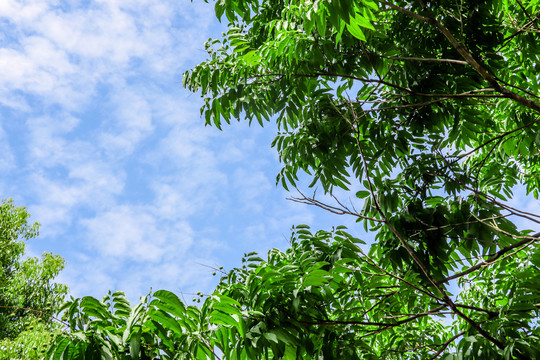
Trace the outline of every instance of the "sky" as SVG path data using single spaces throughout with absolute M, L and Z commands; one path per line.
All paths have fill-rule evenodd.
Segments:
M 104 1 L 0 0 L 0 198 L 14 198 L 15 204 L 24 206 L 41 225 L 39 238 L 28 243 L 27 254 L 37 257 L 46 250 L 66 258 L 66 267 L 57 280 L 69 285 L 73 297 L 89 295 L 101 298 L 109 290 L 124 290 L 130 299 L 135 300 L 153 290 L 166 289 L 180 293 L 210 292 L 216 283 L 212 268 L 222 266 L 227 270 L 239 265 L 243 254 L 254 250 L 264 254 L 272 247 L 286 249 L 293 224 L 309 224 L 315 229 L 330 229 L 333 225 L 346 224 L 359 238 L 364 236 L 355 221 L 287 200 L 291 195 L 274 183 L 280 167 L 277 152 L 270 145 L 276 130 L 272 124 L 249 127 L 245 121 L 218 129 L 205 126 L 200 114 L 201 97 L 181 88 L 182 73 L 205 59 L 204 43 L 209 37 L 218 38 L 225 27 L 215 19 L 212 5 L 199 0 L 110 0 Z M 539 213 L 539 201 L 523 203 L 523 196 L 516 196 L 510 204 Z
M 252 251 L 263 253 L 273 247 L 286 249 L 292 224 L 317 224 L 316 229 L 327 229 L 347 221 L 286 199 L 290 195 L 274 183 L 280 167 L 277 152 L 270 145 L 275 133 L 273 125 L 248 127 L 244 121 L 224 127 L 223 131 L 205 126 L 200 114 L 202 99 L 181 87 L 182 73 L 205 59 L 204 42 L 211 37 L 218 38 L 225 27 L 214 18 L 213 6 L 202 1 L 174 0 L 111 0 L 105 1 L 1 0 L 0 8 L 0 198 L 13 198 L 16 205 L 25 206 L 40 226 L 40 237 L 27 243 L 27 254 L 38 257 L 45 250 L 65 257 L 66 267 L 57 280 L 69 285 L 73 297 L 89 295 L 101 298 L 109 290 L 124 290 L 132 300 L 159 288 L 183 293 L 210 292 L 216 283 L 211 267 L 223 266 L 225 271 L 239 265 L 243 254 Z

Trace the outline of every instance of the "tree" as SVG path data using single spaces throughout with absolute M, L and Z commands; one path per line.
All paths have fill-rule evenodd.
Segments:
M 466 1 L 448 0 L 374 1 L 217 0 L 215 7 L 218 19 L 227 18 L 229 28 L 223 38 L 207 42 L 208 60 L 184 74 L 184 87 L 203 96 L 205 122 L 220 127 L 234 119 L 276 121 L 279 131 L 273 143 L 284 166 L 277 179 L 285 188 L 296 187 L 301 171 L 312 177 L 311 186 L 321 186 L 328 197 L 305 196 L 300 190 L 294 200 L 354 218 L 376 237 L 369 246 L 342 228 L 314 233 L 304 226 L 295 228 L 288 251 L 271 250 L 266 261 L 253 254 L 246 256 L 246 265 L 227 274 L 200 308 L 187 307 L 172 293 L 160 291 L 150 303 L 140 329 L 154 335 L 152 345 L 164 359 L 192 358 L 371 359 L 536 359 L 540 358 L 540 259 L 539 234 L 519 224 L 526 219 L 530 227 L 540 223 L 540 215 L 509 205 L 516 188 L 523 188 L 529 198 L 538 199 L 540 180 L 540 115 L 538 26 L 540 1 Z M 49 354 L 64 355 L 71 345 L 55 346 Z M 350 192 L 349 199 L 336 197 L 336 188 Z M 98 312 L 89 310 L 90 320 L 100 322 Z M 122 354 L 136 359 L 139 353 L 127 350 Z M 93 342 L 81 339 L 79 349 Z M 69 336 L 81 338 L 84 329 Z M 97 302 L 91 307 L 102 308 L 105 304 Z M 98 341 L 108 343 L 106 335 Z
M 12 360 L 16 359 L 21 360 L 33 360 L 42 359 L 50 346 L 51 346 L 53 339 L 61 333 L 60 328 L 55 328 L 49 324 L 37 318 L 33 318 L 28 320 L 24 330 L 17 335 L 14 339 L 6 338 L 0 341 L 0 360 Z
M 356 339 L 366 344 L 373 356 L 436 357 L 446 353 L 466 354 L 472 358 L 499 356 L 530 358 L 538 355 L 539 260 L 538 233 L 518 229 L 515 222 L 525 218 L 538 225 L 540 216 L 509 206 L 515 186 L 522 185 L 537 200 L 540 183 L 540 112 L 538 71 L 540 50 L 537 43 L 539 1 L 320 1 L 218 1 L 215 6 L 219 19 L 225 15 L 230 24 L 225 38 L 208 42 L 209 59 L 184 75 L 184 86 L 203 95 L 205 120 L 218 126 L 235 118 L 276 120 L 280 131 L 273 143 L 285 165 L 278 178 L 285 187 L 296 185 L 298 171 L 307 172 L 328 193 L 337 187 L 347 190 L 357 189 L 356 198 L 364 204 L 361 212 L 345 205 L 345 198 L 330 204 L 302 194 L 295 200 L 352 216 L 376 234 L 376 240 L 364 260 L 379 265 L 381 284 L 377 294 L 368 294 L 350 302 L 332 302 L 330 319 L 313 319 L 314 323 L 338 321 L 351 327 L 357 321 L 377 324 L 355 329 Z M 408 330 L 398 330 L 398 338 L 389 335 L 383 317 L 398 322 L 411 316 L 416 320 L 404 323 Z M 453 324 L 449 327 L 423 323 L 442 314 Z M 353 316 L 340 309 L 344 304 L 359 311 Z M 342 334 L 350 337 L 350 327 L 343 327 Z M 354 289 L 367 290 L 361 282 Z
M 27 340 L 31 334 L 42 334 L 30 345 L 33 349 L 38 344 L 45 343 L 46 333 L 54 327 L 52 317 L 64 300 L 67 290 L 65 285 L 54 283 L 53 280 L 63 268 L 65 262 L 60 256 L 45 252 L 40 259 L 33 257 L 23 259 L 25 248 L 25 241 L 35 238 L 38 234 L 38 223 L 29 224 L 29 215 L 24 207 L 16 207 L 11 200 L 3 200 L 0 204 L 0 338 L 0 360 L 11 354 L 28 352 L 17 337 L 21 335 Z

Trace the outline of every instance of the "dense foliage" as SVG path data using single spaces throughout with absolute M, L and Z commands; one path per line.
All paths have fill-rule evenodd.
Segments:
M 540 359 L 540 261 L 539 232 L 523 229 L 524 219 L 531 226 L 540 224 L 540 215 L 512 206 L 516 187 L 537 200 L 540 183 L 540 48 L 538 44 L 540 1 L 474 1 L 448 0 L 374 1 L 220 0 L 215 3 L 216 15 L 230 23 L 224 38 L 207 41 L 208 60 L 184 74 L 184 86 L 203 95 L 205 121 L 218 127 L 235 119 L 276 121 L 279 131 L 273 143 L 284 166 L 277 179 L 285 188 L 296 187 L 300 172 L 306 173 L 329 195 L 339 188 L 351 194 L 345 199 L 299 195 L 295 200 L 354 218 L 376 237 L 370 248 L 341 228 L 313 233 L 306 227 L 295 228 L 288 251 L 271 250 L 266 261 L 253 254 L 246 256 L 246 265 L 225 275 L 213 294 L 205 298 L 200 307 L 186 306 L 171 292 L 159 291 L 132 308 L 121 293 L 109 294 L 102 302 L 88 297 L 68 303 L 65 313 L 72 331 L 57 338 L 49 353 L 51 358 L 85 358 L 242 359 L 272 358 L 277 359 Z
M 14 339 L 6 338 L 0 341 L 0 360 L 42 360 L 44 356 L 51 345 L 55 337 L 61 334 L 61 328 L 38 318 L 32 318 L 27 321 L 23 331 L 18 334 Z
M 35 238 L 38 234 L 38 223 L 29 224 L 29 215 L 25 208 L 15 206 L 11 200 L 3 200 L 0 205 L 0 359 L 13 359 L 19 356 L 23 358 L 37 358 L 27 354 L 35 349 L 40 350 L 47 350 L 47 344 L 45 338 L 55 324 L 51 316 L 57 312 L 67 292 L 67 286 L 52 281 L 64 267 L 64 261 L 60 256 L 45 252 L 40 259 L 33 257 L 23 259 L 25 248 L 25 241 Z M 42 334 L 31 339 L 31 334 Z M 41 347 L 42 342 L 45 348 Z

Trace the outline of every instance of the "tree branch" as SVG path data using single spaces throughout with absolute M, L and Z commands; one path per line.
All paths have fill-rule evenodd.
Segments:
M 415 314 L 405 319 L 398 321 L 394 323 L 370 322 L 362 321 L 323 321 L 305 322 L 299 322 L 304 325 L 359 325 L 374 326 L 385 327 L 385 329 L 398 326 L 412 321 L 418 318 L 426 316 L 438 314 L 440 310 L 444 309 L 447 305 L 440 305 L 440 306 L 432 310 L 421 313 Z
M 485 68 L 480 65 L 468 50 L 460 43 L 454 37 L 449 30 L 433 17 L 426 17 L 415 13 L 409 10 L 400 7 L 392 3 L 385 1 L 379 1 L 380 3 L 411 17 L 417 20 L 436 26 L 447 39 L 450 43 L 476 72 L 493 87 L 496 91 L 530 109 L 540 112 L 540 104 L 526 98 L 509 90 L 501 85 Z
M 538 241 L 540 237 L 540 232 L 534 235 L 512 245 L 506 247 L 502 249 L 496 253 L 488 259 L 466 270 L 448 277 L 438 282 L 441 283 L 445 283 L 451 280 L 464 276 L 477 270 L 483 267 L 489 266 L 493 263 L 499 258 L 510 251 L 523 245 L 526 245 Z
M 410 57 L 387 56 L 374 53 L 369 53 L 364 55 L 368 56 L 372 56 L 389 59 L 393 60 L 404 61 L 409 61 L 432 62 L 436 62 L 451 63 L 461 65 L 469 65 L 466 61 L 451 59 L 428 58 Z M 365 54 L 360 54 L 363 55 Z
M 366 220 L 370 220 L 376 222 L 385 222 L 382 220 L 362 215 L 356 212 L 353 212 L 338 202 L 340 204 L 341 208 L 326 204 L 320 201 L 316 200 L 314 196 L 311 198 L 305 196 L 301 191 L 297 189 L 297 191 L 303 196 L 299 198 L 297 197 L 292 197 L 286 198 L 292 201 L 309 205 L 316 206 L 323 209 L 338 215 L 350 215 L 361 218 Z
M 445 343 L 441 344 L 442 347 L 433 356 L 429 358 L 429 360 L 433 360 L 437 358 L 450 344 L 458 338 L 464 335 L 467 331 L 465 330 L 460 332 L 446 341 Z
M 25 310 L 37 313 L 41 316 L 44 316 L 49 318 L 65 326 L 69 327 L 69 324 L 59 319 L 54 316 L 47 313 L 43 311 L 24 307 L 16 306 L 0 306 L 0 308 L 12 309 L 21 310 Z

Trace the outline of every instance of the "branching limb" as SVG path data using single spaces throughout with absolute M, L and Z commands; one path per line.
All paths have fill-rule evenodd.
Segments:
M 453 163 L 457 161 L 474 153 L 494 141 L 500 140 L 509 135 L 529 127 L 540 122 L 540 116 L 533 121 L 529 123 L 516 128 L 517 129 L 510 130 L 499 135 L 494 137 L 482 144 L 470 151 L 460 156 L 455 160 L 451 161 Z
M 534 235 L 512 245 L 506 247 L 502 249 L 496 253 L 488 259 L 462 272 L 457 273 L 442 280 L 438 283 L 445 283 L 451 280 L 462 277 L 477 270 L 490 265 L 495 262 L 504 255 L 513 250 L 519 248 L 523 246 L 527 246 L 534 242 L 540 241 L 540 232 Z M 521 251 L 521 249 L 518 250 Z
M 399 326 L 412 321 L 421 317 L 435 315 L 439 314 L 440 310 L 444 309 L 447 305 L 442 305 L 434 309 L 413 315 L 405 319 L 398 321 L 394 323 L 372 322 L 362 321 L 326 321 L 300 322 L 301 324 L 306 325 L 354 325 L 375 326 L 384 327 L 385 330 L 390 328 Z
M 429 360 L 433 360 L 443 353 L 446 348 L 457 339 L 462 336 L 468 331 L 464 330 L 455 335 L 446 341 L 445 343 L 441 344 L 441 348 L 431 357 L 430 356 Z
M 501 349 L 505 348 L 504 344 L 492 336 L 486 331 L 476 322 L 467 316 L 457 308 L 453 301 L 443 288 L 441 283 L 436 282 L 422 261 L 418 257 L 402 236 L 388 220 L 386 215 L 380 205 L 374 189 L 368 169 L 367 163 L 358 136 L 355 137 L 360 156 L 364 165 L 364 169 L 369 190 L 377 211 L 391 231 L 398 239 L 409 255 L 417 265 L 428 280 L 438 291 L 444 299 L 443 302 L 448 305 L 455 314 L 464 320 L 481 335 Z M 341 113 L 339 109 L 335 108 L 349 124 L 352 130 L 355 131 L 355 125 Z M 350 109 L 356 123 L 358 119 L 354 110 L 355 109 Z
M 470 65 L 465 61 L 452 59 L 430 58 L 409 57 L 389 56 L 381 55 L 374 53 L 368 53 L 370 54 L 365 54 L 367 55 L 394 60 L 401 61 L 409 61 L 432 62 L 439 62 L 456 64 L 461 65 Z
M 301 191 L 297 189 L 301 196 L 302 197 L 292 197 L 286 198 L 292 201 L 309 205 L 316 206 L 323 209 L 338 215 L 350 215 L 364 219 L 376 222 L 385 222 L 382 220 L 366 216 L 365 216 L 357 212 L 352 211 L 342 204 L 335 198 L 338 203 L 341 207 L 338 207 L 327 204 L 315 199 L 315 195 L 312 197 L 308 197 L 304 195 Z
M 439 302 L 442 302 L 443 300 L 432 293 L 417 286 L 413 284 L 399 276 L 391 273 L 381 267 L 372 259 L 357 245 L 351 241 L 351 242 L 356 248 L 363 256 L 365 258 L 369 260 L 369 264 L 373 266 L 388 276 L 393 278 L 424 294 L 434 299 Z M 352 269 L 356 271 L 356 269 Z
M 59 319 L 54 316 L 47 313 L 43 311 L 24 307 L 16 306 L 6 306 L 2 305 L 0 308 L 10 309 L 17 310 L 24 310 L 39 314 L 39 316 L 47 317 L 57 322 L 58 323 L 68 327 L 71 325 Z
M 447 39 L 454 48 L 478 74 L 492 86 L 496 91 L 520 104 L 536 111 L 540 113 L 540 104 L 515 93 L 504 87 L 482 66 L 478 62 L 472 55 L 451 33 L 445 26 L 433 17 L 426 17 L 413 12 L 407 9 L 398 6 L 390 2 L 384 1 L 379 1 L 380 3 L 415 19 L 436 26 Z

